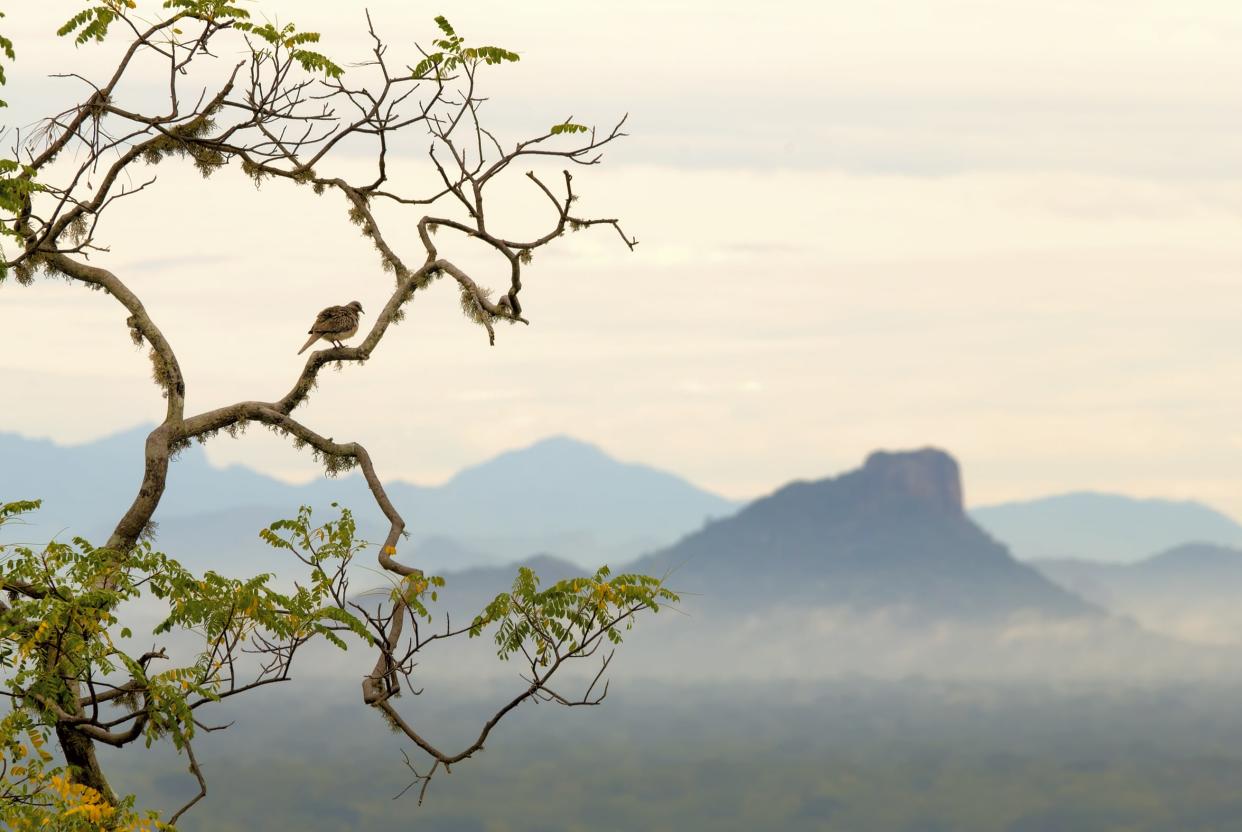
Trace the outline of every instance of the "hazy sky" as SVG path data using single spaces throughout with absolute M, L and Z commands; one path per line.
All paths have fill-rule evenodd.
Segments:
M 303 418 L 333 437 L 366 443 L 385 476 L 436 483 L 461 466 L 557 432 L 596 442 L 618 457 L 666 467 L 731 497 L 755 496 L 795 477 L 822 477 L 855 465 L 872 449 L 938 444 L 962 460 L 972 504 L 1081 488 L 1200 499 L 1242 516 L 1242 4 L 1101 0 L 748 3 L 694 2 L 417 4 L 377 0 L 365 4 L 399 51 L 443 12 L 471 39 L 519 50 L 523 62 L 491 74 L 486 91 L 500 130 L 512 141 L 568 117 L 601 123 L 628 110 L 632 135 L 601 167 L 576 174 L 584 209 L 619 215 L 642 245 L 630 255 L 610 231 L 576 235 L 533 263 L 523 296 L 533 326 L 500 331 L 496 348 L 456 312 L 456 292 L 443 284 L 419 299 L 368 365 L 327 374 Z M 282 396 L 303 363 L 295 353 L 316 310 L 356 298 L 371 310 L 383 303 L 390 280 L 345 218 L 343 200 L 270 184 L 260 191 L 226 172 L 208 182 L 164 164 L 157 187 L 116 210 L 102 232 L 114 252 L 104 260 L 139 292 L 177 350 L 188 377 L 190 409 Z M 159 417 L 163 410 L 144 356 L 130 345 L 120 305 L 77 286 L 0 287 L 8 349 L 0 352 L 4 430 L 79 442 Z M 18 44 L 2 123 L 17 127 L 78 94 L 73 82 L 47 80 L 49 72 L 90 71 L 105 55 L 49 36 L 76 3 L 17 4 L 2 23 Z M 326 33 L 325 50 L 345 61 L 364 57 L 362 3 L 289 0 L 260 6 Z M 260 433 L 210 445 L 209 455 L 299 480 L 315 475 L 314 462 Z M 547 214 L 537 195 L 515 188 L 505 205 L 522 228 Z M 493 262 L 463 251 L 484 284 L 503 284 Z M 402 250 L 418 260 L 413 234 Z

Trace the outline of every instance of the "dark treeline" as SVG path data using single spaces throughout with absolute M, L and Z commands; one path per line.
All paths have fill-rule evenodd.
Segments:
M 530 705 L 485 752 L 434 783 L 422 808 L 412 795 L 392 800 L 412 779 L 383 723 L 342 701 L 339 707 L 300 709 L 295 689 L 268 698 L 260 714 L 248 714 L 222 738 L 204 737 L 199 755 L 216 797 L 183 824 L 186 832 L 264 829 L 312 832 L 358 828 L 399 821 L 403 828 L 491 832 L 537 830 L 681 829 L 692 830 L 914 830 L 1040 832 L 1135 830 L 1236 830 L 1242 818 L 1242 687 L 1178 684 L 1120 689 L 1103 686 L 1052 689 L 1030 684 L 966 685 L 916 679 L 895 683 L 857 681 L 771 686 L 752 684 L 730 689 L 629 683 L 601 709 L 560 710 Z M 176 759 L 169 755 L 126 770 L 126 779 L 142 796 L 170 803 L 192 790 Z M 447 693 L 426 703 L 426 720 L 443 736 L 468 730 L 486 704 L 474 695 Z

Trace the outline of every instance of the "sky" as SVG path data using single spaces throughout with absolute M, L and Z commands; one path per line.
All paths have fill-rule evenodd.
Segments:
M 529 327 L 500 329 L 495 347 L 456 310 L 456 292 L 441 283 L 420 297 L 368 364 L 327 373 L 301 417 L 325 434 L 366 444 L 384 476 L 434 484 L 464 466 L 552 434 L 573 434 L 621 458 L 663 467 L 731 498 L 755 497 L 795 478 L 821 478 L 858 465 L 870 450 L 937 445 L 962 461 L 968 502 L 976 505 L 1082 489 L 1200 500 L 1242 517 L 1242 89 L 1242 6 L 1234 2 L 906 0 L 902 2 L 481 2 L 440 6 L 379 0 L 365 4 L 396 55 L 434 34 L 431 17 L 442 12 L 472 41 L 501 44 L 523 56 L 485 81 L 494 125 L 511 142 L 569 117 L 601 125 L 629 112 L 628 133 L 599 167 L 574 173 L 583 211 L 619 217 L 641 245 L 631 254 L 608 229 L 577 234 L 538 256 L 523 280 Z M 391 279 L 346 219 L 343 200 L 221 173 L 208 182 L 166 163 L 148 193 L 118 204 L 101 231 L 112 252 L 99 258 L 140 294 L 181 358 L 191 411 L 283 395 L 303 364 L 295 353 L 319 308 L 354 299 L 378 309 Z M 4 430 L 66 442 L 84 442 L 162 416 L 145 357 L 130 344 L 119 304 L 76 286 L 43 280 L 32 287 L 0 286 L 0 312 L 10 349 L 0 351 Z M 80 95 L 81 86 L 49 74 L 104 70 L 106 48 L 73 46 L 50 35 L 77 4 L 16 4 L 2 24 L 17 45 L 0 124 L 19 128 Z M 324 34 L 323 49 L 341 62 L 365 58 L 363 3 L 289 0 L 253 6 Z M 310 457 L 259 431 L 208 445 L 213 462 L 246 464 L 292 481 L 317 475 Z M 548 218 L 540 197 L 516 181 L 502 199 L 504 220 L 521 229 Z M 452 252 L 492 287 L 506 280 L 495 262 L 464 248 Z M 424 169 L 418 146 L 398 166 L 412 177 Z M 343 157 L 337 170 L 363 171 L 363 158 Z M 417 262 L 417 238 L 411 233 L 400 249 Z

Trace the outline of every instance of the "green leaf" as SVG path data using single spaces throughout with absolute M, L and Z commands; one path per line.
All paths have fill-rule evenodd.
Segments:
M 444 34 L 449 37 L 454 37 L 456 34 L 454 29 L 444 16 L 436 16 L 434 20 L 437 25 Z
M 80 46 L 92 40 L 102 42 L 105 38 L 110 26 L 118 17 L 118 13 L 107 6 L 96 6 L 84 10 L 71 18 L 57 30 L 57 35 L 62 37 L 76 32 L 74 39 L 75 45 Z

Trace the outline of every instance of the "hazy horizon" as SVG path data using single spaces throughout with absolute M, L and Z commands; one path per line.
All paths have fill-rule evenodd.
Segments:
M 642 466 L 672 475 L 701 490 L 741 504 L 763 497 L 793 482 L 824 480 L 860 467 L 869 453 L 910 451 L 933 446 L 877 447 L 842 468 L 826 471 L 814 476 L 775 482 L 756 493 L 737 496 L 717 492 L 702 483 L 696 482 L 682 472 L 656 461 L 621 457 L 605 446 L 568 433 L 552 433 L 535 437 L 526 443 L 500 449 L 486 456 L 466 460 L 441 478 L 432 480 L 417 480 L 395 477 L 389 480 L 426 488 L 442 487 L 464 472 L 504 455 L 526 450 L 538 445 L 559 440 L 566 440 L 593 448 L 619 464 Z M 984 502 L 974 499 L 969 487 L 963 495 L 966 507 L 970 509 L 998 508 L 1017 503 L 1028 503 L 1057 498 L 1084 495 L 1120 496 L 1132 499 L 1204 505 L 1242 523 L 1242 518 L 1194 496 L 1176 497 L 1130 493 L 1086 488 L 1057 492 L 1026 495 L 996 502 Z M 212 444 L 245 441 L 245 436 L 234 438 L 226 436 L 216 436 L 203 447 L 208 463 L 218 471 L 237 465 L 291 486 L 305 486 L 324 480 L 323 472 L 310 472 L 300 477 L 287 470 L 265 470 L 243 457 L 218 460 L 211 452 Z M 29 441 L 48 441 L 61 448 L 69 449 L 89 445 L 122 435 L 155 427 L 153 423 L 139 423 L 94 437 L 72 441 L 60 441 L 55 437 L 30 434 L 19 431 L 6 431 Z M 952 448 L 937 448 L 956 457 Z

